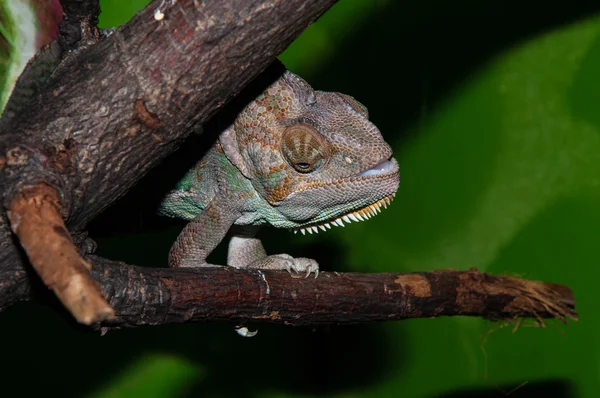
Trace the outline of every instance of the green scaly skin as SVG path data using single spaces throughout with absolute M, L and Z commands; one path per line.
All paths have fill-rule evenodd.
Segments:
M 161 206 L 161 214 L 190 220 L 170 250 L 169 264 L 173 267 L 215 266 L 206 262 L 206 258 L 232 228 L 232 236 L 229 246 L 227 264 L 238 268 L 279 269 L 318 275 L 318 265 L 315 260 L 281 254 L 267 256 L 261 242 L 254 237 L 258 228 L 265 224 L 297 231 L 313 233 L 352 221 L 358 221 L 375 215 L 381 207 L 387 205 L 399 186 L 399 169 L 390 148 L 374 125 L 369 121 L 366 108 L 351 97 L 343 94 L 315 91 L 302 79 L 290 72 L 286 73 L 246 107 L 229 127 L 220 134 L 217 144 L 208 152 L 165 199 Z

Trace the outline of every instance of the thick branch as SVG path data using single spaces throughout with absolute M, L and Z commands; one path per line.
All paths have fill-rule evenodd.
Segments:
M 493 276 L 475 271 L 443 271 L 401 274 L 321 273 L 317 279 L 290 276 L 287 272 L 244 270 L 237 270 L 230 267 L 201 269 L 154 269 L 129 266 L 92 256 L 89 260 L 93 265 L 92 273 L 102 284 L 111 305 L 115 309 L 117 317 L 103 325 L 124 327 L 193 321 L 271 322 L 297 326 L 304 325 L 342 323 L 356 323 L 442 316 L 479 316 L 489 319 L 514 319 L 519 317 L 568 319 L 577 317 L 571 291 L 565 286 L 508 277 Z

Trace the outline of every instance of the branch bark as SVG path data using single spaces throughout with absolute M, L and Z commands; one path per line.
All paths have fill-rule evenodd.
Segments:
M 481 273 L 475 270 L 463 271 L 452 270 L 404 274 L 392 273 L 371 274 L 322 272 L 317 279 L 291 275 L 280 271 L 235 270 L 229 267 L 198 270 L 148 269 L 132 267 L 116 267 L 101 259 L 95 257 L 93 274 L 103 281 L 104 288 L 110 288 L 109 300 L 118 315 L 115 319 L 102 323 L 106 326 L 122 327 L 194 321 L 270 322 L 296 326 L 326 324 L 359 323 L 445 316 L 477 316 L 495 320 L 514 320 L 522 317 L 558 319 L 564 321 L 577 318 L 571 291 L 563 286 Z
M 92 275 L 100 282 L 111 306 L 115 309 L 116 317 L 98 325 L 110 328 L 201 321 L 230 321 L 238 324 L 255 323 L 278 323 L 297 326 L 307 325 L 359 323 L 445 316 L 476 316 L 494 320 L 514 320 L 525 317 L 537 319 L 556 318 L 563 322 L 577 318 L 572 292 L 566 286 L 501 276 L 495 276 L 473 270 L 463 271 L 449 270 L 403 274 L 393 273 L 374 274 L 323 272 L 316 278 L 291 275 L 283 271 L 236 270 L 230 267 L 195 269 L 171 269 L 138 267 L 89 255 L 87 259 L 92 265 Z M 27 300 L 32 298 L 31 292 L 24 292 L 21 299 Z

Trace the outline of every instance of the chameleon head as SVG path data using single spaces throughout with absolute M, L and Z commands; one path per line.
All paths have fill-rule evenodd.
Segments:
M 349 96 L 338 93 L 314 91 L 303 79 L 287 71 L 282 77 L 242 111 L 230 132 L 221 139 L 226 155 L 246 177 L 250 179 L 259 197 L 268 204 L 267 211 L 261 208 L 261 216 L 274 226 L 310 233 L 336 225 L 343 226 L 344 222 L 361 221 L 374 215 L 389 204 L 399 186 L 399 168 L 390 148 L 375 125 L 369 121 L 366 107 Z

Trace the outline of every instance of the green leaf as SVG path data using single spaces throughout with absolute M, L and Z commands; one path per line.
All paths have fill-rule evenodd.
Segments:
M 200 369 L 187 361 L 171 355 L 153 354 L 138 359 L 127 369 L 121 371 L 117 378 L 111 382 L 107 383 L 107 388 L 90 396 L 90 398 L 116 398 L 135 397 L 156 398 L 178 397 L 193 383 L 202 379 L 203 373 Z
M 138 11 L 150 3 L 150 0 L 130 0 L 126 1 L 122 0 L 101 0 L 100 3 L 101 9 L 101 13 L 99 17 L 99 22 L 98 26 L 101 28 L 114 28 L 126 22 Z
M 33 6 L 26 0 L 0 0 L 0 114 L 3 109 L 13 89 L 13 87 L 21 72 L 31 57 L 37 50 L 36 34 L 39 32 L 37 17 Z

